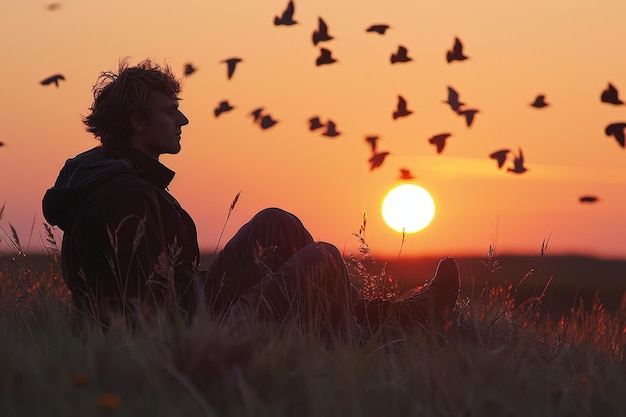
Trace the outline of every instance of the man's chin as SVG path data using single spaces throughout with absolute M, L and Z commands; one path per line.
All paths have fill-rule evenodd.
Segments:
M 163 153 L 172 154 L 178 154 L 181 150 L 181 146 L 179 145 L 178 147 L 174 147 Z

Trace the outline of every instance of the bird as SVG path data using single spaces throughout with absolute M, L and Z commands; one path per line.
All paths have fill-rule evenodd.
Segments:
M 501 169 L 503 166 L 506 160 L 507 156 L 510 151 L 510 149 L 501 149 L 496 151 L 495 151 L 490 154 L 489 157 L 496 160 L 498 164 L 498 168 Z
M 293 17 L 295 9 L 295 6 L 293 0 L 290 0 L 286 8 L 282 13 L 281 17 L 275 15 L 274 21 L 274 25 L 278 26 L 281 25 L 288 25 L 286 26 L 297 24 Z
M 257 108 L 251 112 L 250 113 L 251 116 L 253 116 L 255 124 L 261 117 L 262 111 L 265 109 L 262 107 L 258 107 L 260 108 Z
M 327 25 L 323 19 L 320 16 L 318 19 L 318 29 L 314 31 L 312 35 L 313 45 L 317 45 L 320 42 L 333 40 L 333 36 L 329 35 Z
M 626 127 L 626 123 L 620 122 L 614 123 L 608 125 L 605 129 L 605 134 L 608 136 L 614 136 L 619 145 L 623 148 L 625 147 L 625 135 L 624 130 Z
M 324 127 L 324 125 L 321 121 L 319 117 L 320 116 L 315 116 L 313 117 L 312 117 L 308 120 L 309 124 L 309 129 L 310 131 L 314 131 L 323 127 Z
M 399 179 L 404 180 L 408 180 L 416 178 L 412 175 L 412 174 L 409 169 L 401 168 L 400 169 L 400 174 Z
M 340 132 L 336 130 L 336 125 L 333 121 L 329 120 L 328 120 L 326 124 L 326 131 L 321 134 L 324 136 L 331 137 L 335 137 L 340 135 L 341 133 Z
M 234 109 L 234 107 L 226 100 L 220 102 L 218 106 L 214 109 L 214 113 L 215 117 L 219 117 L 221 113 L 227 112 Z
M 222 63 L 226 63 L 227 65 L 227 79 L 231 79 L 235 71 L 236 67 L 236 65 L 240 62 L 242 62 L 242 59 L 238 57 L 233 57 L 221 61 Z
M 368 160 L 370 164 L 370 169 L 368 170 L 372 171 L 375 169 L 380 167 L 383 163 L 385 159 L 390 153 L 391 152 L 385 151 L 383 152 L 374 153 Z
M 608 85 L 607 89 L 602 92 L 601 97 L 601 102 L 617 105 L 621 105 L 625 103 L 620 99 L 619 98 L 618 90 L 610 83 L 608 83 Z
M 387 24 L 373 24 L 366 29 L 366 32 L 374 32 L 379 34 L 384 36 L 385 32 L 391 27 Z
M 405 99 L 400 95 L 398 95 L 398 101 L 396 110 L 393 112 L 392 116 L 394 120 L 395 120 L 401 117 L 405 117 L 413 113 L 413 111 L 407 109 L 407 103 Z
M 408 56 L 408 51 L 405 47 L 400 45 L 396 53 L 392 53 L 390 58 L 391 64 L 400 63 L 404 63 L 412 61 L 412 58 Z
M 184 67 L 184 73 L 187 77 L 188 76 L 194 73 L 197 69 L 192 63 L 186 63 Z
M 475 114 L 479 112 L 479 110 L 477 109 L 469 109 L 463 110 L 459 109 L 456 113 L 462 116 L 465 116 L 466 122 L 467 127 L 471 127 L 472 124 L 474 119 Z
M 62 5 L 62 4 L 57 2 L 55 3 L 49 3 L 46 7 L 47 10 L 50 11 L 54 11 L 60 9 Z
M 596 196 L 588 195 L 584 195 L 579 197 L 579 202 L 584 203 L 594 203 L 599 201 L 599 198 Z
M 365 141 L 370 144 L 370 146 L 372 150 L 372 154 L 375 154 L 377 149 L 377 143 L 380 137 L 372 135 L 370 136 L 366 136 Z
M 61 74 L 55 74 L 40 81 L 40 84 L 45 86 L 54 83 L 56 87 L 59 87 L 59 81 L 61 80 L 65 80 L 65 77 Z
M 453 88 L 449 86 L 448 87 L 448 100 L 443 102 L 449 104 L 451 108 L 454 112 L 458 112 L 459 108 L 465 104 L 465 103 L 459 101 L 459 95 L 457 91 Z
M 325 48 L 321 48 L 320 51 L 320 56 L 317 57 L 316 61 L 316 65 L 319 66 L 327 64 L 331 64 L 337 61 L 336 59 L 332 57 L 332 52 L 329 50 Z
M 524 157 L 521 148 L 519 148 L 519 155 L 515 157 L 514 162 L 513 160 L 514 165 L 512 169 L 510 166 L 507 170 L 507 172 L 511 172 L 517 174 L 521 174 L 527 171 L 528 170 L 524 165 Z
M 455 41 L 452 50 L 448 50 L 446 57 L 448 63 L 451 63 L 453 61 L 462 61 L 468 59 L 468 56 L 464 55 L 463 50 L 463 45 L 459 38 L 455 36 Z
M 428 140 L 430 144 L 432 144 L 436 146 L 437 153 L 440 154 L 443 150 L 446 144 L 447 139 L 452 135 L 449 133 L 442 133 L 433 136 Z
M 549 106 L 549 105 L 545 100 L 545 95 L 540 95 L 537 95 L 533 103 L 531 103 L 531 106 L 537 108 L 543 108 Z
M 264 115 L 261 119 L 260 124 L 261 128 L 265 130 L 266 129 L 273 127 L 278 121 L 274 119 L 269 115 Z

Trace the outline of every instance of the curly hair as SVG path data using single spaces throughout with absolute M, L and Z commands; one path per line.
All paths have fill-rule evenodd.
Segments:
M 87 131 L 93 133 L 96 138 L 100 138 L 102 145 L 106 147 L 112 147 L 126 145 L 134 130 L 130 122 L 131 116 L 135 114 L 146 121 L 150 116 L 148 102 L 151 92 L 155 91 L 160 92 L 171 98 L 179 99 L 178 95 L 181 91 L 180 81 L 175 77 L 170 67 L 166 65 L 162 67 L 148 59 L 144 60 L 133 66 L 128 66 L 127 59 L 120 60 L 118 72 L 108 71 L 103 71 L 98 78 L 93 88 L 94 101 L 90 109 L 91 113 L 83 118 L 83 122 L 87 127 Z

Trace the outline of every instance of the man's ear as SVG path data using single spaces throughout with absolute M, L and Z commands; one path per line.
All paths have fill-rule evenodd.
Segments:
M 139 132 L 139 133 L 143 132 L 144 126 L 145 124 L 143 119 L 139 114 L 138 112 L 135 112 L 130 115 L 130 117 L 129 121 L 135 132 Z

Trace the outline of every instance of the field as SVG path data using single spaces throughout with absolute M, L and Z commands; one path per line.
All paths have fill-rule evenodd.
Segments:
M 407 332 L 381 328 L 366 339 L 339 335 L 330 336 L 308 331 L 294 322 L 250 328 L 235 328 L 207 315 L 199 315 L 189 326 L 159 317 L 133 331 L 120 322 L 107 332 L 72 315 L 54 254 L 40 256 L 4 253 L 0 261 L 0 415 L 7 416 L 138 416 L 495 416 L 626 416 L 626 307 L 620 305 L 626 277 L 626 262 L 573 257 L 512 257 L 458 258 L 462 276 L 462 293 L 452 318 L 442 326 L 417 328 Z M 374 263 L 348 258 L 356 285 L 371 279 L 405 290 L 431 277 L 438 258 Z M 364 268 L 357 272 L 354 265 L 360 261 Z

